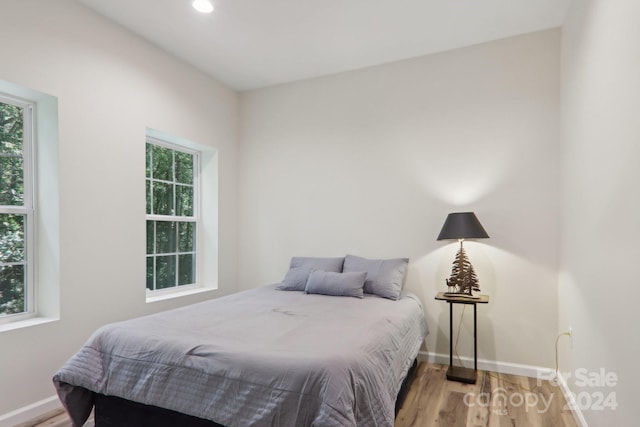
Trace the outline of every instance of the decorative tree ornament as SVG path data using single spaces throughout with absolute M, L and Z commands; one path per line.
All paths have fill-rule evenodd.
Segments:
M 469 297 L 474 297 L 473 292 L 480 292 L 480 289 L 477 276 L 473 267 L 470 262 L 462 245 L 462 240 L 460 243 L 460 247 L 453 262 L 450 278 L 446 279 L 446 282 L 449 292 L 446 293 L 453 296 L 457 295 Z

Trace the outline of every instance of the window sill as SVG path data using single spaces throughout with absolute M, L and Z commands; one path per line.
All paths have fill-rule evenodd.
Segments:
M 28 319 L 11 322 L 0 325 L 0 333 L 13 330 L 35 326 L 53 322 L 60 320 L 58 318 L 42 317 L 34 317 Z
M 186 296 L 215 291 L 217 290 L 217 288 L 209 287 L 199 287 L 186 290 L 173 292 L 163 293 L 159 295 L 148 295 L 146 299 L 146 303 L 151 303 L 168 300 L 181 297 Z

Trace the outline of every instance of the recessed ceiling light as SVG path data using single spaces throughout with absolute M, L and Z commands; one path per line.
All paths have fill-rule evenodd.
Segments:
M 209 0 L 194 0 L 192 4 L 193 8 L 199 12 L 204 13 L 211 13 L 214 9 L 213 5 L 212 4 Z

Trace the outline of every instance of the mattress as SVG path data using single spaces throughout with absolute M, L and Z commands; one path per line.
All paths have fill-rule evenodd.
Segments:
M 54 376 L 54 384 L 75 425 L 82 425 L 92 410 L 94 393 L 118 397 L 143 404 L 157 406 L 229 426 L 392 426 L 394 421 L 394 403 L 400 387 L 428 331 L 421 303 L 415 295 L 405 291 L 397 302 L 366 294 L 364 298 L 338 297 L 277 290 L 274 285 L 259 288 L 165 312 L 104 326 L 95 332 L 84 345 Z

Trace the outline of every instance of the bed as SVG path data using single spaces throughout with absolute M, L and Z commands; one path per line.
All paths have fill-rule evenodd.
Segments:
M 366 293 L 356 298 L 278 289 L 281 285 L 270 285 L 169 311 L 104 326 L 95 332 L 85 344 L 54 376 L 54 383 L 60 398 L 76 426 L 83 425 L 95 405 L 96 427 L 118 426 L 163 425 L 152 421 L 152 415 L 169 425 L 192 426 L 393 426 L 396 400 L 403 382 L 413 364 L 427 332 L 422 306 L 417 297 L 409 292 L 401 292 L 395 300 Z M 186 417 L 180 421 L 169 421 L 169 416 Z M 135 413 L 147 422 L 135 422 Z

